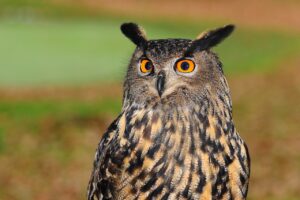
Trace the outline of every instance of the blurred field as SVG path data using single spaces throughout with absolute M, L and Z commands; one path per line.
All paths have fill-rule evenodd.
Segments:
M 4 48 L 0 48 L 0 53 L 2 57 L 0 60 L 0 84 L 10 86 L 28 86 L 89 84 L 94 83 L 114 81 L 122 79 L 125 73 L 128 60 L 133 49 L 133 45 L 120 33 L 119 27 L 123 20 L 102 20 L 92 21 L 83 20 L 74 22 L 69 20 L 59 21 L 54 20 L 40 21 L 4 20 L 0 25 L 0 43 Z M 264 31 L 246 28 L 238 28 L 233 37 L 229 39 L 221 45 L 216 50 L 222 57 L 228 73 L 255 72 L 273 70 L 276 64 L 296 56 L 296 52 L 300 51 L 300 38 L 295 34 L 282 33 L 277 31 Z M 201 31 L 223 25 L 216 23 L 190 23 L 183 25 L 179 22 L 166 21 L 152 22 L 142 20 L 141 23 L 149 33 L 149 38 L 167 38 L 171 37 L 195 38 Z
M 182 14 L 180 1 L 176 1 L 171 5 L 167 3 L 162 4 L 130 1 L 125 5 L 119 2 L 113 5 L 103 1 L 84 0 L 78 1 L 66 0 L 62 1 L 4 0 L 0 2 L 0 164 L 0 199 L 22 200 L 39 199 L 84 199 L 88 179 L 96 146 L 105 129 L 120 111 L 122 94 L 121 82 L 131 53 L 134 47 L 119 31 L 120 22 L 135 20 L 144 26 L 150 38 L 182 37 L 193 38 L 201 31 L 231 22 L 238 23 L 238 30 L 216 50 L 223 61 L 233 98 L 234 118 L 239 132 L 248 144 L 252 160 L 252 170 L 249 194 L 249 199 L 284 200 L 295 200 L 300 198 L 300 137 L 299 133 L 300 105 L 300 67 L 300 33 L 297 27 L 300 17 L 296 19 L 294 9 L 300 8 L 300 4 L 291 0 L 283 4 L 279 1 L 253 1 L 240 9 L 246 12 L 242 15 L 238 8 L 239 3 L 196 1 L 190 1 L 186 7 L 190 12 L 184 17 L 176 16 L 172 10 Z M 203 12 L 194 12 L 198 5 Z M 210 14 L 209 9 L 216 11 L 216 15 Z M 284 14 L 278 13 L 281 7 Z M 144 12 L 140 9 L 148 7 Z

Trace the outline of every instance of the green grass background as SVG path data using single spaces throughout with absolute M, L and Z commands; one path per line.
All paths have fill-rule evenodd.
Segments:
M 120 33 L 119 25 L 126 20 L 102 17 L 97 20 L 60 20 L 50 19 L 36 20 L 4 19 L 0 20 L 0 86 L 35 86 L 91 84 L 121 80 L 124 76 L 129 59 L 134 49 L 134 45 Z M 215 50 L 219 55 L 224 64 L 226 74 L 235 74 L 253 72 L 270 71 L 283 62 L 294 56 L 296 52 L 300 50 L 300 38 L 296 35 L 275 31 L 266 31 L 237 27 L 236 32 L 222 44 L 218 46 Z M 183 25 L 181 21 L 167 21 L 153 22 L 145 20 L 138 21 L 147 30 L 149 38 L 195 38 L 201 31 L 223 25 L 219 23 L 211 23 L 207 22 L 191 23 Z

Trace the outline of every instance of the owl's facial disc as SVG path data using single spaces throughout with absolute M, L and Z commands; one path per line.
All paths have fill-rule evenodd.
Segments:
M 164 96 L 176 93 L 177 89 L 181 87 L 185 87 L 188 85 L 189 79 L 193 79 L 197 72 L 198 67 L 195 62 L 194 58 L 188 57 L 190 58 L 175 58 L 164 60 L 166 61 L 154 60 L 152 63 L 152 59 L 148 59 L 144 54 L 138 61 L 138 76 L 142 78 L 142 80 L 148 80 L 147 82 L 154 93 L 158 95 L 161 99 Z M 155 66 L 153 62 L 157 64 Z

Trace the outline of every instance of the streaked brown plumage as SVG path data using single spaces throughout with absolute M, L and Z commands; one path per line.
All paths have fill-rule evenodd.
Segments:
M 250 162 L 247 147 L 235 129 L 232 119 L 232 108 L 228 85 L 223 73 L 221 64 L 216 55 L 209 50 L 230 34 L 234 28 L 230 25 L 206 33 L 194 41 L 183 39 L 147 40 L 144 33 L 137 25 L 131 23 L 122 25 L 121 29 L 137 46 L 129 65 L 124 87 L 124 94 L 122 111 L 118 118 L 112 123 L 100 142 L 95 157 L 94 166 L 88 188 L 88 200 L 96 198 L 101 199 L 246 199 L 250 172 Z M 142 62 L 146 58 L 148 65 L 141 68 Z M 181 63 L 180 70 L 177 63 Z M 187 63 L 182 64 L 182 60 Z M 189 68 L 194 70 L 189 72 Z

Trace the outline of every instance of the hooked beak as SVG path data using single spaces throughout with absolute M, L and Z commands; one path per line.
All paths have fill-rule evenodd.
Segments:
M 164 89 L 165 85 L 165 73 L 166 72 L 162 71 L 158 73 L 156 84 L 156 88 L 160 97 L 161 97 L 162 94 L 165 88 Z

